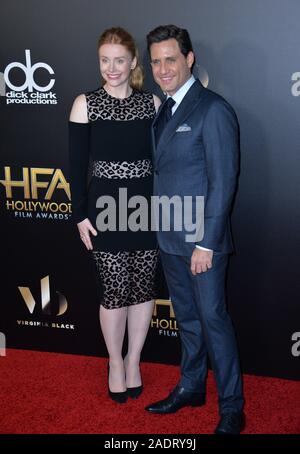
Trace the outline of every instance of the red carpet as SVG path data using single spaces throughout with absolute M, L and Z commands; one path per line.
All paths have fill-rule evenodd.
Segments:
M 130 400 L 127 404 L 119 405 L 111 401 L 107 396 L 106 381 L 106 359 L 62 354 L 15 350 L 7 350 L 7 357 L 0 357 L 0 433 L 5 434 L 103 433 L 108 434 L 193 434 L 212 433 L 218 420 L 217 399 L 214 381 L 211 372 L 208 377 L 207 396 L 207 404 L 200 408 L 185 408 L 173 415 L 162 416 L 149 414 L 144 410 L 144 406 L 165 396 L 178 380 L 178 367 L 143 363 L 142 370 L 145 388 L 144 392 L 138 400 Z M 246 375 L 244 379 L 246 402 L 247 427 L 244 433 L 256 434 L 300 434 L 300 386 L 298 382 L 280 379 L 258 377 Z

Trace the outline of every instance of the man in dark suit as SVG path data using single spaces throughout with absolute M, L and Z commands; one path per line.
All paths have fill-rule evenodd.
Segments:
M 242 381 L 234 332 L 225 304 L 225 276 L 229 253 L 233 250 L 229 221 L 230 212 L 237 181 L 239 155 L 237 118 L 231 106 L 220 96 L 205 88 L 192 74 L 194 55 L 188 31 L 172 25 L 158 27 L 147 35 L 147 40 L 154 79 L 167 96 L 158 113 L 153 125 L 154 163 L 154 194 L 158 196 L 190 196 L 194 199 L 198 196 L 204 196 L 204 234 L 200 241 L 191 242 L 187 237 L 188 232 L 184 225 L 180 231 L 171 227 L 170 231 L 163 231 L 160 225 L 158 236 L 162 262 L 181 337 L 182 351 L 180 382 L 167 398 L 146 407 L 149 412 L 161 414 L 173 413 L 185 406 L 202 406 L 205 402 L 205 388 L 208 355 L 216 378 L 219 400 L 220 420 L 214 433 L 239 434 L 244 425 Z M 192 210 L 196 207 L 193 201 Z

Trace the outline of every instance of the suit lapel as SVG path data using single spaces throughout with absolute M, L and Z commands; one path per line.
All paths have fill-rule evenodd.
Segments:
M 172 137 L 176 132 L 177 129 L 185 120 L 190 114 L 197 103 L 200 94 L 204 88 L 198 79 L 196 80 L 184 97 L 171 119 L 167 124 L 164 130 L 161 135 L 159 142 L 156 148 L 155 139 L 155 126 L 160 114 L 161 107 L 153 123 L 152 132 L 152 137 L 155 161 L 158 162 L 165 149 L 167 144 Z

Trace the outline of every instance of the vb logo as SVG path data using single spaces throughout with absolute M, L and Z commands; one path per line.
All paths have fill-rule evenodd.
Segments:
M 60 292 L 56 291 L 58 298 L 58 309 L 55 314 L 52 314 L 50 303 L 51 298 L 50 297 L 50 292 L 49 275 L 41 279 L 41 309 L 43 314 L 50 315 L 55 315 L 59 316 L 65 313 L 67 309 L 68 305 L 66 298 Z M 18 288 L 29 311 L 32 314 L 37 304 L 33 296 L 29 287 L 19 287 Z
M 53 69 L 48 64 L 40 62 L 36 63 L 33 66 L 31 63 L 31 55 L 30 50 L 26 49 L 25 52 L 25 60 L 26 64 L 18 62 L 13 62 L 8 65 L 5 69 L 4 74 L 4 79 L 7 86 L 12 90 L 19 92 L 28 89 L 29 92 L 33 92 L 35 90 L 41 92 L 45 92 L 50 90 L 53 86 L 55 82 L 55 78 L 51 78 L 48 84 L 44 86 L 38 85 L 34 79 L 35 70 L 42 69 L 47 70 L 50 75 L 54 74 Z M 21 85 L 15 85 L 11 80 L 10 71 L 18 67 L 25 75 L 25 82 Z

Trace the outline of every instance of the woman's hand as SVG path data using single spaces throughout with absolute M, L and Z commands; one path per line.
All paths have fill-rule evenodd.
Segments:
M 92 250 L 93 249 L 91 240 L 90 236 L 90 232 L 95 236 L 97 236 L 97 232 L 93 227 L 91 223 L 88 218 L 87 218 L 77 224 L 81 240 L 82 240 L 88 250 Z

